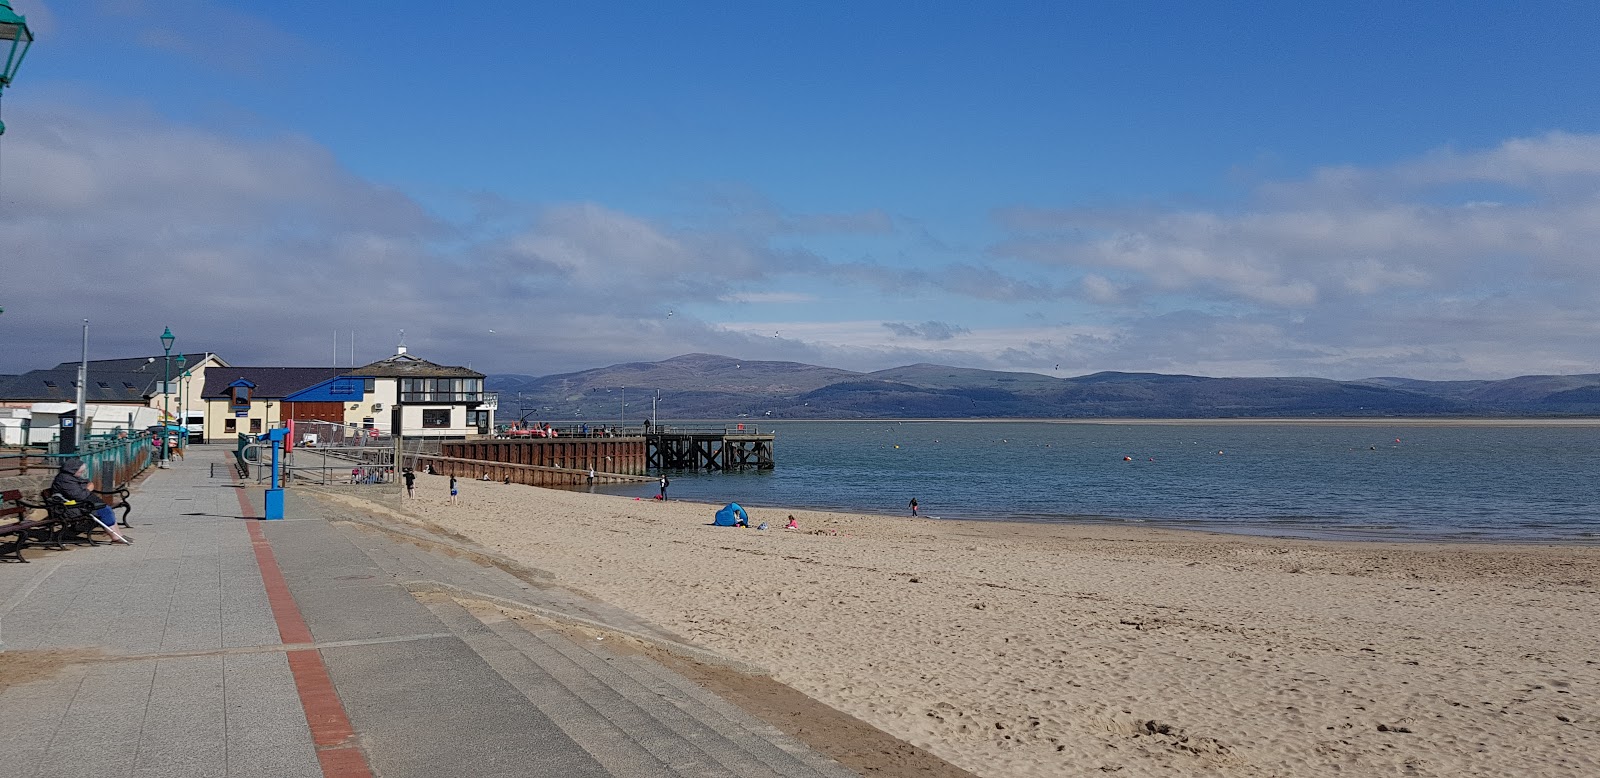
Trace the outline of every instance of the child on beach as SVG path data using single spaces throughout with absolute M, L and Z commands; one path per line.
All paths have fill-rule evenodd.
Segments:
M 452 475 L 449 482 L 450 498 L 449 500 L 450 504 L 459 504 L 458 499 L 458 489 L 456 476 Z
M 910 512 L 911 516 L 916 517 L 918 516 L 918 503 L 917 499 L 913 497 L 909 502 Z
M 792 514 L 788 516 L 788 522 L 784 528 L 798 530 L 799 526 L 795 517 Z
M 410 467 L 403 469 L 403 474 L 407 497 L 414 498 L 414 493 L 415 473 Z

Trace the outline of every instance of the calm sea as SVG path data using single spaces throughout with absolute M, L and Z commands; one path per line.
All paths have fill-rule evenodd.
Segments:
M 908 500 L 917 498 L 924 514 L 949 519 L 994 519 L 1048 522 L 1125 522 L 1279 536 L 1373 539 L 1432 539 L 1600 543 L 1600 426 L 1544 424 L 1534 426 L 1366 424 L 1158 423 L 1067 424 L 1043 422 L 762 422 L 761 431 L 776 430 L 776 470 L 764 473 L 672 474 L 671 498 L 711 502 L 737 501 L 749 507 L 787 507 L 906 514 Z M 628 486 L 605 491 L 633 495 L 654 494 L 654 487 Z

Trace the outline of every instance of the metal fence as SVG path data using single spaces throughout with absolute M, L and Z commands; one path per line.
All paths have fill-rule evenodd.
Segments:
M 66 454 L 53 453 L 48 449 L 26 449 L 0 455 L 0 476 L 23 475 L 50 476 L 59 470 L 61 460 L 76 457 L 88 465 L 90 481 L 100 490 L 109 490 L 123 486 L 150 466 L 154 460 L 156 450 L 148 432 L 131 435 L 92 436 L 78 452 Z

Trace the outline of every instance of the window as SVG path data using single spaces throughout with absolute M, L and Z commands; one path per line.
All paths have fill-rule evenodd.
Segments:
M 107 382 L 101 381 L 96 382 L 100 388 L 105 389 L 110 389 L 110 384 Z
M 482 402 L 482 379 L 427 378 L 429 379 L 402 379 L 400 383 L 400 402 L 405 403 L 448 402 Z
M 422 426 L 425 428 L 446 428 L 450 426 L 450 409 L 423 409 L 422 414 L 423 419 Z
M 364 391 L 367 393 L 373 393 L 375 386 L 375 379 L 369 377 L 364 379 Z
M 224 429 L 225 433 L 237 433 L 237 423 L 235 418 L 227 418 L 225 421 L 225 427 Z
M 258 418 L 253 418 L 249 420 L 250 433 L 255 434 L 261 433 L 262 429 L 262 420 Z

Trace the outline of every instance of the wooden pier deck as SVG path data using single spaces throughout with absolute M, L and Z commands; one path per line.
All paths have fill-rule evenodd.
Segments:
M 775 469 L 775 432 L 761 432 L 741 424 L 722 425 L 669 425 L 607 429 L 603 432 L 557 427 L 555 437 L 534 437 L 526 435 L 488 437 L 442 443 L 439 454 L 442 458 L 564 470 L 587 470 L 591 467 L 602 474 L 643 475 L 650 472 L 691 470 L 713 472 Z
M 667 427 L 645 433 L 647 467 L 659 470 L 701 470 L 715 472 L 738 470 L 771 470 L 775 468 L 774 444 L 775 434 L 725 427 L 685 428 Z

